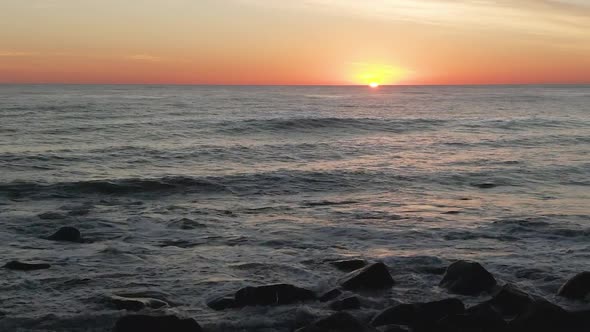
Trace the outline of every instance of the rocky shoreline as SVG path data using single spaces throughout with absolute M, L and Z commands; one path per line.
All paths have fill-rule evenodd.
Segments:
M 449 298 L 432 302 L 400 303 L 381 308 L 375 315 L 357 315 L 357 310 L 363 308 L 366 298 L 383 297 L 387 290 L 405 282 L 392 276 L 389 267 L 381 262 L 371 262 L 359 259 L 325 261 L 343 273 L 336 287 L 320 293 L 290 284 L 277 284 L 244 287 L 231 294 L 221 294 L 216 298 L 207 301 L 207 306 L 214 311 L 235 310 L 251 306 L 276 306 L 318 303 L 331 314 L 320 317 L 309 315 L 290 323 L 291 331 L 300 332 L 512 332 L 590 332 L 590 310 L 573 311 L 565 309 L 541 297 L 527 293 L 510 283 L 501 285 L 492 274 L 477 262 L 463 260 L 455 261 L 443 270 L 434 272 L 441 275 L 439 287 L 449 293 Z M 108 296 L 108 305 L 128 313 L 116 321 L 113 332 L 129 332 L 133 331 L 154 332 L 166 331 L 185 332 L 205 331 L 196 319 L 158 313 L 158 309 L 167 308 L 174 305 L 170 300 L 132 294 Z M 590 298 L 590 272 L 581 272 L 562 285 L 556 295 L 586 304 Z M 63 227 L 46 239 L 50 240 L 81 243 L 85 242 L 78 230 L 72 227 Z M 52 268 L 49 264 L 11 261 L 4 265 L 5 269 L 25 272 Z M 469 307 L 458 297 L 478 297 L 485 296 L 485 300 Z

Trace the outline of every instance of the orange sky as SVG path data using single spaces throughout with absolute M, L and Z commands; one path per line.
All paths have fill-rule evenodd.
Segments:
M 167 83 L 190 84 L 367 84 L 373 81 L 384 84 L 586 83 L 590 83 L 590 0 L 270 0 L 4 0 L 0 6 L 0 83 Z

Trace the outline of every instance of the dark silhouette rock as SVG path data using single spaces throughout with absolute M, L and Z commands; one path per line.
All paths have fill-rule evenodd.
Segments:
M 513 316 L 523 312 L 527 309 L 530 304 L 534 301 L 533 297 L 511 284 L 506 284 L 494 295 L 492 299 L 486 302 L 503 315 L 508 316 Z
M 345 289 L 352 290 L 362 290 L 379 289 L 391 287 L 396 283 L 391 276 L 386 265 L 382 263 L 375 263 L 353 272 L 344 277 L 341 282 L 341 286 Z
M 234 296 L 230 295 L 229 296 L 225 296 L 219 297 L 207 302 L 207 305 L 211 308 L 218 311 L 233 308 L 237 307 L 236 306 L 236 302 Z
M 353 316 L 348 313 L 344 312 L 338 312 L 328 317 L 320 319 L 308 326 L 297 330 L 297 332 L 358 332 L 373 331 L 368 327 L 363 324 Z
M 316 297 L 312 291 L 287 284 L 274 284 L 276 285 L 271 285 L 256 287 L 246 287 L 239 290 L 235 295 L 235 303 L 237 307 L 262 305 L 280 305 L 296 303 L 315 299 Z
M 368 264 L 366 260 L 360 259 L 351 259 L 349 260 L 340 260 L 331 262 L 330 264 L 334 266 L 338 269 L 345 272 L 351 272 L 359 269 L 364 267 Z
M 456 261 L 448 267 L 444 276 L 439 286 L 446 288 L 453 293 L 464 295 L 477 295 L 483 292 L 489 292 L 495 287 L 497 283 L 493 275 L 484 268 L 479 263 L 466 261 Z
M 333 302 L 329 304 L 330 309 L 337 311 L 348 310 L 359 309 L 361 305 L 359 298 L 355 296 L 350 297 L 346 298 L 339 300 Z
M 440 332 L 472 331 L 485 332 L 506 332 L 508 328 L 508 324 L 503 318 L 500 313 L 495 310 L 489 305 L 484 303 L 470 308 L 463 314 L 451 315 L 444 317 L 436 323 L 436 330 Z
M 113 330 L 115 332 L 167 332 L 171 331 L 178 332 L 201 332 L 203 331 L 200 325 L 192 318 L 182 319 L 172 315 L 162 316 L 134 315 L 130 315 L 121 318 L 117 321 Z
M 578 274 L 572 278 L 562 285 L 557 294 L 570 299 L 583 300 L 590 296 L 590 272 L 583 272 Z
M 409 329 L 405 327 L 398 325 L 390 325 L 392 326 L 388 326 L 384 329 L 381 331 L 388 332 L 409 332 Z
M 133 298 L 114 295 L 110 297 L 110 300 L 117 309 L 120 310 L 138 311 L 147 308 L 157 309 L 170 305 L 166 302 L 158 299 L 150 298 Z
M 329 291 L 320 296 L 319 299 L 320 302 L 326 302 L 330 301 L 339 297 L 342 293 L 343 292 L 338 289 L 333 289 Z
M 52 235 L 48 237 L 49 240 L 67 242 L 76 242 L 78 243 L 82 242 L 82 238 L 79 230 L 73 227 L 67 226 L 66 227 L 62 227 L 56 232 Z
M 51 267 L 51 265 L 50 264 L 42 263 L 34 264 L 36 263 L 24 263 L 17 261 L 12 261 L 5 264 L 4 268 L 12 270 L 25 271 L 32 271 L 36 270 L 47 269 Z
M 570 314 L 560 307 L 543 299 L 536 299 L 528 305 L 524 312 L 521 313 L 515 318 L 509 322 L 509 331 L 517 332 L 543 332 L 566 331 L 572 331 L 575 326 Z
M 436 324 L 436 322 L 445 317 L 451 315 L 463 314 L 465 310 L 464 304 L 458 299 L 446 299 L 444 300 L 424 303 L 406 304 L 402 304 L 391 307 L 377 314 L 371 321 L 371 325 L 376 326 L 393 325 L 391 324 L 412 326 L 413 330 L 420 329 L 427 329 Z

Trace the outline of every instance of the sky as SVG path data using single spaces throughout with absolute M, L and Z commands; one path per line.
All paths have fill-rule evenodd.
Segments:
M 590 83 L 590 0 L 0 0 L 0 83 L 119 83 L 328 85 L 333 84 L 473 84 Z

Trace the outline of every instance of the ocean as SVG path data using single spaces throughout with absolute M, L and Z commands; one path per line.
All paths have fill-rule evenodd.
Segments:
M 171 305 L 165 311 L 196 318 L 208 331 L 290 331 L 298 317 L 327 311 L 320 303 L 215 311 L 207 307 L 206 301 L 249 285 L 288 283 L 318 291 L 330 289 L 343 274 L 326 261 L 343 258 L 358 258 L 386 262 L 398 284 L 381 297 L 367 297 L 359 315 L 369 315 L 389 303 L 435 300 L 450 297 L 438 284 L 441 276 L 433 272 L 460 258 L 480 262 L 502 283 L 510 283 L 571 309 L 585 305 L 554 296 L 561 283 L 590 265 L 590 86 L 384 86 L 380 87 L 272 86 L 0 85 L 0 266 L 11 260 L 50 263 L 50 269 L 26 272 L 0 269 L 0 331 L 109 331 L 122 312 L 109 304 L 109 295 L 132 295 L 163 299 Z M 44 239 L 64 225 L 79 228 L 85 243 L 62 243 Z M 480 302 L 481 298 L 461 298 L 468 303 Z

